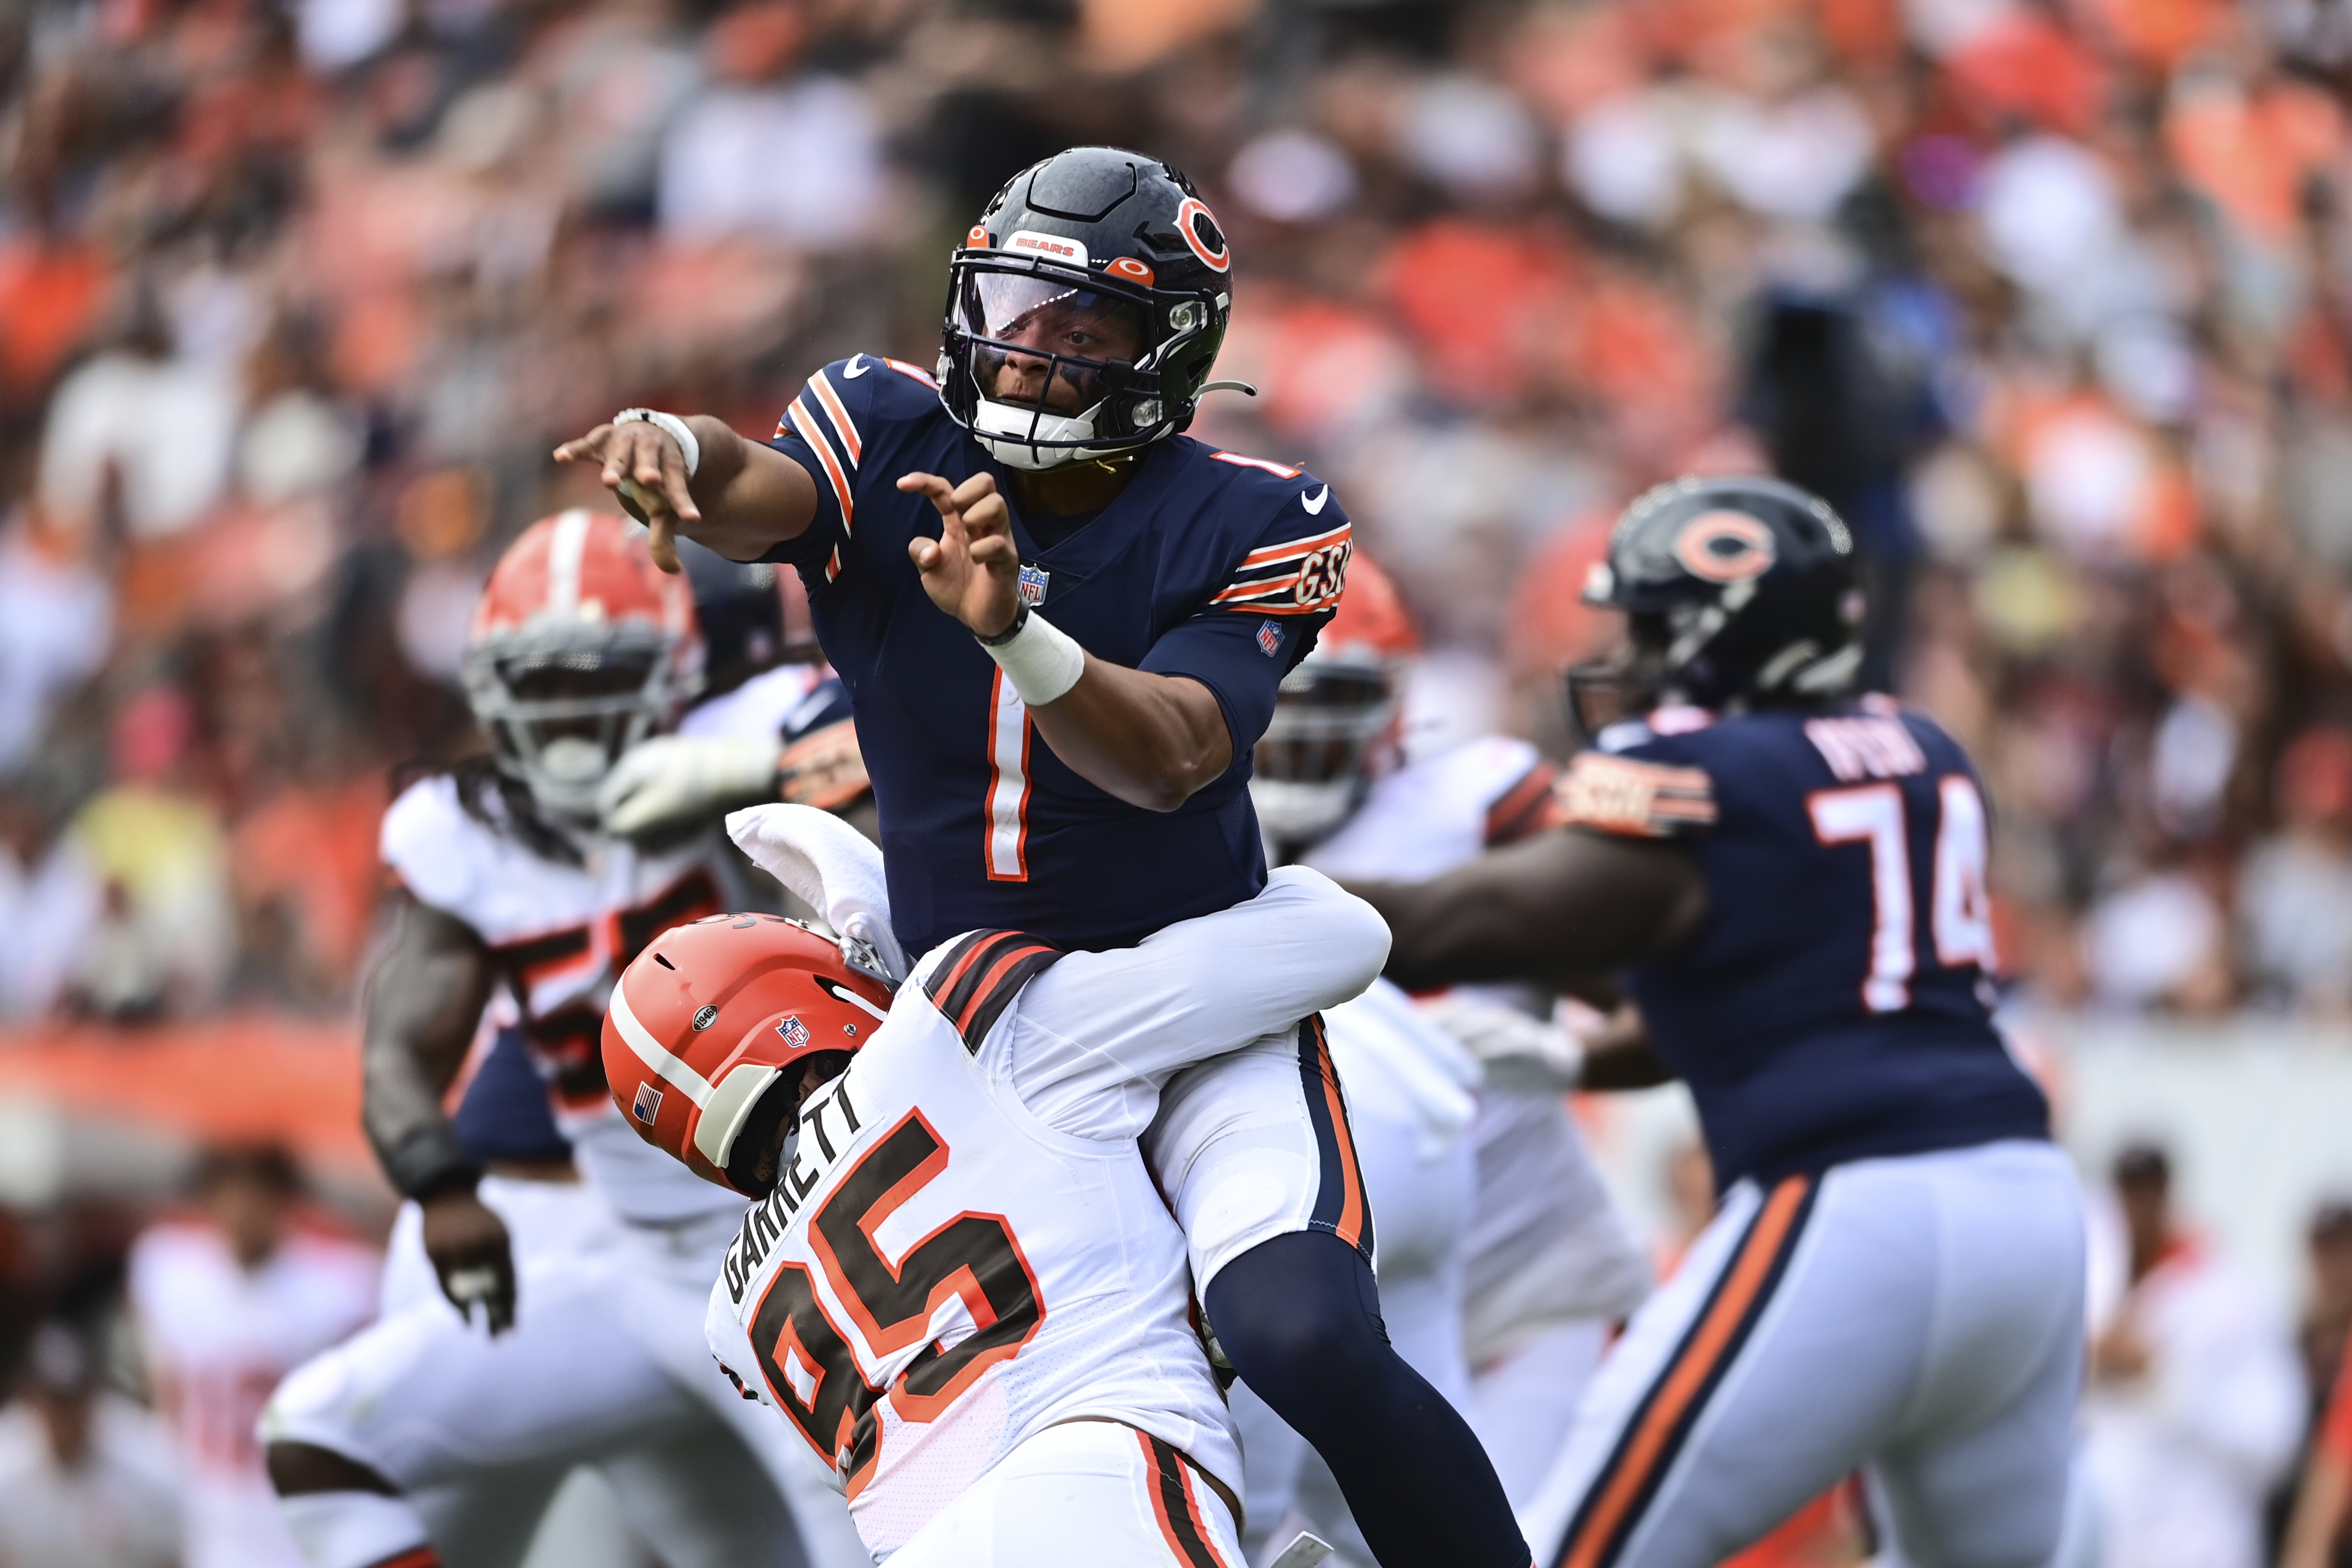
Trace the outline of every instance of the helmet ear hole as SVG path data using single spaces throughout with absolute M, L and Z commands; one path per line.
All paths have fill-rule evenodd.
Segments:
M 797 1111 L 800 1072 L 779 1073 L 751 1109 L 734 1140 L 725 1169 L 729 1184 L 738 1191 L 755 1198 L 765 1197 L 773 1188 L 780 1173 L 782 1142 L 777 1131 L 787 1115 Z

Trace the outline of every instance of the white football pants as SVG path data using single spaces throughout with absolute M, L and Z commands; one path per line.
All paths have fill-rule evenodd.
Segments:
M 1365 1187 L 1378 1221 L 1375 1265 L 1382 1321 L 1398 1353 L 1458 1409 L 1468 1409 L 1471 1384 L 1462 1334 L 1463 1256 L 1475 1184 L 1475 1156 L 1466 1137 L 1434 1143 L 1420 1121 L 1380 1113 L 1371 1102 L 1351 1102 L 1349 1118 Z M 1376 1568 L 1329 1469 L 1309 1446 L 1243 1383 L 1234 1384 L 1228 1397 L 1244 1447 L 1246 1528 L 1243 1544 L 1255 1563 L 1306 1528 L 1336 1547 L 1331 1568 Z
M 1640 1310 L 1592 1382 L 1555 1469 L 1519 1516 L 1541 1568 L 1712 1568 L 1855 1468 L 1865 1466 L 1892 1537 L 1890 1555 L 1913 1568 L 2042 1568 L 2061 1542 L 2084 1345 L 2083 1230 L 2075 1177 L 2054 1145 L 2020 1141 L 1908 1157 L 1862 1161 L 1763 1187 L 1738 1183 L 1675 1276 Z
M 1083 1420 L 1051 1426 L 1023 1442 L 886 1560 L 893 1568 L 1245 1568 L 1230 1510 L 1203 1479 L 1171 1446 L 1119 1423 Z
M 618 1222 L 589 1186 L 486 1178 L 479 1194 L 508 1225 L 518 1273 L 516 1327 L 494 1340 L 417 1280 L 414 1210 L 403 1214 L 386 1298 L 407 1304 L 289 1375 L 262 1417 L 264 1440 L 311 1443 L 375 1469 L 414 1501 L 447 1568 L 509 1568 L 520 1559 L 555 1489 L 572 1467 L 591 1464 L 605 1475 L 632 1524 L 672 1568 L 865 1567 L 870 1560 L 820 1464 L 775 1420 L 738 1396 L 704 1346 L 701 1320 L 734 1219 L 724 1213 L 674 1230 Z

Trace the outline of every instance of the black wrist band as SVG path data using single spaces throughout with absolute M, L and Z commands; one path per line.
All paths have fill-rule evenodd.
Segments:
M 395 1147 L 378 1151 L 387 1179 L 403 1195 L 421 1202 L 449 1191 L 472 1187 L 482 1174 L 481 1165 L 465 1153 L 449 1127 L 443 1125 L 418 1129 L 404 1136 Z
M 982 647 L 1000 647 L 1011 642 L 1024 628 L 1029 615 L 1029 606 L 1025 600 L 1016 604 L 1016 612 L 1013 620 L 1004 631 L 992 637 L 974 635 L 975 638 Z

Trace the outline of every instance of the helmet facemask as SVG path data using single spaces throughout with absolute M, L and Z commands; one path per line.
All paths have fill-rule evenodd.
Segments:
M 1383 743 L 1392 742 L 1399 716 L 1395 677 L 1391 670 L 1376 666 L 1309 658 L 1283 679 L 1272 718 L 1255 752 L 1251 795 L 1262 829 L 1275 844 L 1287 847 L 1308 847 L 1335 832 L 1357 809 L 1370 786 Z
M 999 461 L 1013 468 L 1037 470 L 1146 446 L 1189 423 L 1198 383 L 1214 354 L 1221 318 L 1213 300 L 1162 290 L 1029 256 L 982 248 L 959 250 L 951 265 L 950 310 L 940 371 L 945 405 Z
M 490 635 L 467 650 L 463 676 L 474 713 L 490 737 L 499 769 L 525 784 L 538 805 L 551 814 L 585 824 L 597 819 L 596 791 L 614 764 L 628 748 L 667 726 L 692 684 L 677 658 L 678 639 L 652 625 L 633 621 L 613 626 L 561 621 Z

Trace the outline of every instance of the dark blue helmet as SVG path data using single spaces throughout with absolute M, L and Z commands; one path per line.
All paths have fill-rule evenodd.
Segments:
M 1134 449 L 1190 425 L 1226 331 L 1232 299 L 1226 237 L 1190 181 L 1177 169 L 1139 153 L 1105 147 L 1080 147 L 1057 153 L 1013 177 L 953 252 L 939 374 L 942 399 L 950 415 L 1007 466 L 1034 469 Z
M 1592 568 L 1583 602 L 1628 613 L 1630 637 L 1620 656 L 1578 665 L 1568 672 L 1570 721 L 1588 737 L 1612 721 L 1676 702 L 1721 710 L 1828 700 L 1850 691 L 1859 668 L 1861 605 L 1852 532 L 1826 501 L 1781 480 L 1752 477 L 1709 479 L 1685 478 L 1656 486 L 1628 507 L 1613 528 L 1607 558 Z

